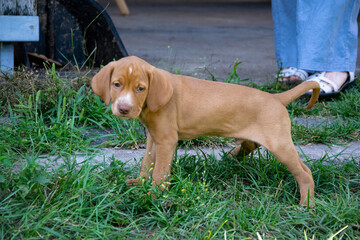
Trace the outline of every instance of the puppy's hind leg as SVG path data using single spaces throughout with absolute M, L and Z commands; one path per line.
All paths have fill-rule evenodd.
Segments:
M 305 205 L 313 206 L 314 204 L 313 200 L 314 194 L 314 189 L 315 187 L 311 171 L 300 159 L 299 156 L 291 139 L 291 136 L 284 138 L 276 138 L 281 141 L 273 143 L 269 146 L 265 146 L 280 162 L 286 166 L 288 170 L 292 173 L 299 186 L 300 190 L 300 205 Z
M 238 146 L 229 152 L 229 155 L 233 157 L 240 156 L 244 156 L 248 155 L 260 146 L 260 145 L 256 143 L 249 140 L 246 140 L 236 139 L 236 143 Z

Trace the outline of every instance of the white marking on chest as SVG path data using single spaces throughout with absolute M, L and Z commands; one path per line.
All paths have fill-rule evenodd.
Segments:
M 133 69 L 130 65 L 129 70 L 129 74 L 131 74 L 133 70 Z
M 124 96 L 122 96 L 116 99 L 115 103 L 116 105 L 119 104 L 127 104 L 125 105 L 133 106 L 132 97 L 131 99 L 131 94 L 129 93 Z

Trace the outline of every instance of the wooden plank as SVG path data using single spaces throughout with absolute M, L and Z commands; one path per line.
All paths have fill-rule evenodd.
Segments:
M 3 71 L 12 71 L 12 70 L 14 67 L 14 50 L 13 43 L 7 43 L 3 42 L 2 44 L 0 41 L 0 70 Z
M 0 30 L 0 42 L 7 42 L 28 41 L 39 41 L 39 16 L 8 16 L 2 15 L 0 18 L 1 27 Z

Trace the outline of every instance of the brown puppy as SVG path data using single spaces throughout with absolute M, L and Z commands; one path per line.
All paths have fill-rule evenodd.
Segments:
M 94 92 L 104 100 L 107 106 L 112 99 L 112 113 L 124 119 L 137 118 L 148 128 L 146 152 L 141 165 L 140 176 L 147 178 L 151 175 L 157 185 L 161 184 L 169 178 L 175 149 L 179 139 L 190 139 L 201 136 L 217 136 L 234 137 L 240 145 L 232 151 L 233 155 L 240 153 L 247 154 L 261 145 L 268 149 L 294 176 L 299 185 L 300 191 L 300 204 L 311 204 L 307 201 L 314 196 L 314 184 L 311 171 L 300 159 L 292 141 L 290 130 L 291 123 L 285 106 L 298 97 L 312 89 L 313 94 L 308 104 L 308 109 L 312 107 L 317 100 L 320 89 L 317 82 L 305 82 L 284 93 L 272 94 L 248 87 L 204 80 L 186 76 L 176 75 L 154 67 L 141 59 L 131 56 L 109 64 L 102 68 L 94 77 L 91 84 Z M 128 180 L 128 183 L 137 183 L 140 179 Z

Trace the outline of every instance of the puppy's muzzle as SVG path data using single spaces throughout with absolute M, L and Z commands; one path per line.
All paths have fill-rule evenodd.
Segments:
M 134 119 L 138 117 L 140 113 L 141 110 L 142 109 L 135 106 L 124 103 L 119 103 L 121 104 L 117 104 L 112 107 L 112 111 L 114 115 L 124 119 Z
M 120 104 L 117 106 L 118 110 L 118 111 L 121 115 L 126 116 L 131 112 L 132 108 L 131 106 L 124 104 Z

